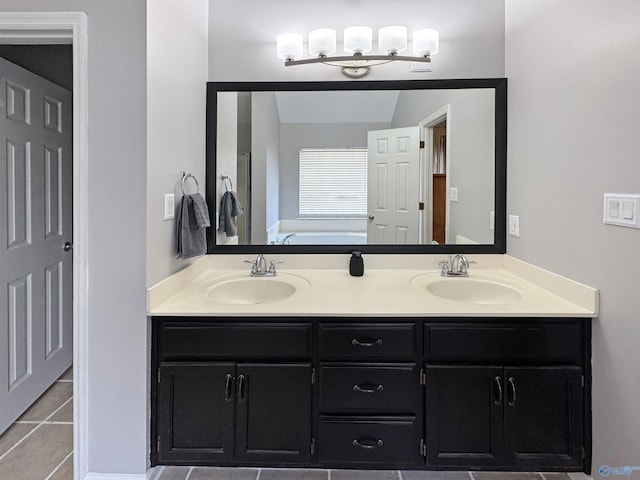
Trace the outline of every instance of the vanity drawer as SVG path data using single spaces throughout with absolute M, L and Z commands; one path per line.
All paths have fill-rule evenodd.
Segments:
M 415 413 L 419 390 L 419 384 L 416 364 L 320 364 L 319 371 L 319 410 L 323 413 Z
M 184 359 L 195 360 L 220 358 L 233 359 L 285 358 L 289 359 L 310 358 L 312 351 L 311 323 L 301 323 L 272 322 L 264 323 L 243 323 L 195 321 L 187 322 L 167 322 L 162 324 L 159 333 L 159 352 L 161 352 L 161 360 L 177 360 Z
M 424 327 L 424 356 L 427 361 L 490 361 L 494 360 L 502 362 L 517 361 L 537 362 L 537 361 L 581 364 L 584 346 L 582 325 L 568 320 L 566 324 L 530 323 L 525 320 L 521 323 L 485 323 L 479 324 L 462 322 L 435 324 L 426 323 Z
M 419 436 L 415 417 L 335 417 L 321 416 L 319 424 L 318 457 L 320 463 L 330 464 L 339 463 L 353 464 L 360 463 L 387 463 L 391 465 L 402 464 L 415 464 L 421 461 L 419 454 Z
M 375 323 L 367 324 L 363 323 L 349 324 L 324 323 L 319 325 L 319 354 L 321 359 L 399 359 L 414 359 L 416 351 L 415 323 L 395 323 L 389 324 Z

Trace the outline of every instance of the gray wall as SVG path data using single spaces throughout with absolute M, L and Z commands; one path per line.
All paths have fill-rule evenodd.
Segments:
M 450 117 L 448 124 L 450 151 L 450 186 L 458 188 L 458 202 L 450 202 L 449 243 L 455 243 L 457 234 L 481 244 L 494 244 L 494 232 L 489 228 L 490 212 L 494 211 L 495 157 L 495 119 L 494 92 L 490 89 L 471 89 L 469 90 L 450 90 L 401 92 L 393 119 L 393 128 L 414 126 L 446 105 L 450 105 Z
M 294 219 L 298 217 L 299 193 L 299 149 L 304 148 L 337 147 L 367 147 L 367 131 L 389 128 L 389 123 L 314 124 L 310 123 L 299 124 L 283 123 L 280 127 L 280 219 Z
M 245 0 L 241 2 L 225 0 L 210 0 L 210 23 L 209 78 L 213 81 L 240 81 L 349 80 L 337 68 L 323 65 L 310 65 L 284 68 L 283 61 L 276 57 L 276 37 L 279 33 L 296 32 L 306 35 L 309 30 L 324 26 L 331 26 L 339 30 L 339 40 L 344 28 L 350 25 L 368 24 L 376 29 L 385 25 L 407 25 L 410 31 L 422 27 L 441 29 L 440 53 L 433 58 L 433 73 L 410 73 L 408 63 L 399 62 L 374 68 L 367 80 L 396 79 L 475 78 L 504 76 L 504 0 L 397 0 L 393 2 L 386 0 L 325 0 L 321 2 L 302 2 L 295 0 Z
M 175 220 L 163 221 L 163 194 L 174 193 L 177 208 L 182 196 L 180 183 L 183 171 L 188 171 L 197 177 L 203 197 L 205 190 L 205 121 L 208 37 L 208 0 L 154 0 L 147 2 L 148 17 L 147 32 L 148 51 L 147 56 L 148 120 L 147 137 L 148 160 L 147 173 L 147 229 L 148 233 L 147 258 L 147 284 L 151 285 L 189 264 L 192 260 L 177 260 L 175 252 Z M 193 183 L 190 179 L 184 190 L 190 193 L 194 191 Z M 212 225 L 215 220 L 215 209 L 211 206 Z M 127 71 L 121 68 L 122 75 Z
M 276 100 L 273 92 L 254 92 L 252 96 L 251 120 L 252 130 L 252 219 L 251 244 L 267 244 L 267 229 L 279 220 L 279 198 L 278 194 L 279 186 L 280 125 Z
M 88 258 L 89 263 L 88 282 L 90 286 L 88 297 L 88 364 L 83 366 L 87 376 L 89 453 L 88 468 L 94 472 L 123 473 L 145 473 L 147 466 L 148 425 L 147 404 L 148 364 L 145 296 L 146 286 L 146 124 L 146 9 L 144 0 L 60 0 L 53 2 L 46 0 L 1 0 L 0 11 L 84 11 L 88 14 L 89 64 L 89 175 L 87 187 L 89 194 Z
M 599 465 L 623 466 L 640 464 L 640 418 L 638 414 L 640 350 L 638 275 L 640 268 L 640 230 L 602 224 L 603 192 L 640 193 L 640 65 L 637 61 L 640 44 L 640 3 L 636 0 L 506 0 L 506 71 L 509 81 L 508 210 L 520 216 L 520 238 L 508 237 L 508 253 L 601 290 L 600 317 L 593 321 L 593 477 L 598 478 Z M 542 53 L 542 61 L 531 61 Z

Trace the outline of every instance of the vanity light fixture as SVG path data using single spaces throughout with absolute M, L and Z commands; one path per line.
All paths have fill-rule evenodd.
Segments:
M 289 66 L 319 63 L 340 67 L 344 74 L 352 78 L 361 78 L 368 74 L 372 66 L 388 63 L 394 61 L 404 61 L 426 63 L 431 63 L 431 56 L 437 54 L 439 49 L 439 34 L 437 30 L 427 28 L 415 30 L 412 37 L 413 56 L 399 54 L 407 50 L 408 45 L 407 38 L 408 34 L 407 27 L 401 26 L 388 26 L 378 29 L 378 52 L 371 54 L 373 42 L 373 31 L 371 27 L 365 26 L 351 26 L 344 29 L 343 45 L 344 51 L 349 55 L 330 56 L 336 52 L 336 30 L 331 28 L 321 28 L 310 31 L 308 35 L 308 50 L 312 58 L 303 58 L 303 36 L 295 33 L 282 34 L 277 36 L 277 56 L 285 61 L 285 66 Z

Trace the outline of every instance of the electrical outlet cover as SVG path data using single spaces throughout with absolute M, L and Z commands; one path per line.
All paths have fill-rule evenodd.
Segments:
M 518 237 L 520 236 L 519 231 L 519 216 L 515 215 L 509 215 L 509 234 L 512 236 Z

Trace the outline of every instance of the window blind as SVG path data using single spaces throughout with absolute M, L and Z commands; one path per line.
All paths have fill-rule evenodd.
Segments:
M 299 199 L 299 216 L 333 217 L 340 216 L 367 216 L 367 148 L 305 148 L 300 150 Z

